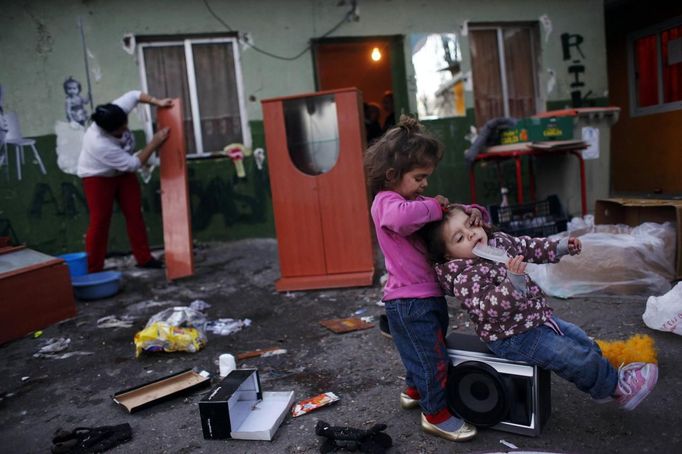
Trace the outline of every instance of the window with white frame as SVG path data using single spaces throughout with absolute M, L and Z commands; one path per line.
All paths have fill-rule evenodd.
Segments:
M 539 95 L 537 77 L 537 59 L 539 52 L 536 24 L 510 24 L 501 25 L 493 24 L 482 24 L 470 25 L 469 34 L 476 123 L 480 127 L 489 119 L 502 116 L 519 118 L 531 116 L 540 110 L 541 106 Z
M 251 147 L 251 137 L 245 107 L 237 37 L 201 38 L 167 37 L 160 40 L 138 41 L 138 48 L 143 91 L 158 97 L 178 98 L 182 99 L 186 144 L 188 157 L 204 157 L 223 150 L 226 145 L 237 142 Z M 149 109 L 145 129 L 149 140 L 155 123 L 155 109 Z
M 644 30 L 633 33 L 628 36 L 628 54 L 630 70 L 630 100 L 631 114 L 635 116 L 682 109 L 682 16 Z

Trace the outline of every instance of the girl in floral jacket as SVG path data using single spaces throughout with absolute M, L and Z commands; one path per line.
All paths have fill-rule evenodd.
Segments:
M 442 221 L 427 225 L 422 232 L 440 284 L 445 293 L 456 297 L 469 314 L 477 333 L 493 353 L 502 358 L 529 363 L 555 372 L 600 402 L 615 399 L 625 410 L 632 410 L 649 394 L 657 382 L 658 370 L 656 364 L 632 363 L 622 366 L 617 370 L 605 359 L 596 343 L 580 328 L 557 317 L 547 303 L 544 294 L 525 272 L 527 263 L 557 263 L 564 254 L 580 254 L 582 244 L 578 238 L 569 237 L 556 242 L 545 238 L 514 237 L 502 232 L 492 233 L 489 226 L 468 226 L 466 213 L 457 207 L 452 207 Z M 507 263 L 499 263 L 475 256 L 473 249 L 478 244 L 491 246 L 506 251 L 510 257 Z

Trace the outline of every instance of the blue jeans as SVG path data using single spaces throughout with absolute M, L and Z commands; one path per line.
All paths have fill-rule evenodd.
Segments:
M 553 371 L 563 378 L 573 383 L 582 391 L 588 393 L 595 399 L 601 399 L 613 395 L 618 379 L 618 372 L 602 355 L 601 351 L 597 344 L 589 338 L 585 332 L 577 326 L 562 320 L 556 317 L 552 317 L 564 335 L 560 335 L 547 326 L 541 325 L 533 328 L 523 333 L 488 343 L 488 348 L 498 356 L 506 359 L 522 361 Z
M 385 301 L 385 308 L 391 334 L 406 370 L 406 384 L 417 389 L 420 395 L 420 404 L 425 414 L 434 414 L 447 407 L 446 392 L 448 366 L 449 362 L 444 338 L 448 327 L 448 315 L 447 304 L 444 297 L 432 297 L 430 298 L 405 298 Z

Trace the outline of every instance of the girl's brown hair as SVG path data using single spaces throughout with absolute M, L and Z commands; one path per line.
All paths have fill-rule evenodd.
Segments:
M 388 131 L 367 149 L 364 161 L 367 183 L 372 197 L 382 190 L 390 189 L 399 182 L 403 175 L 415 168 L 422 167 L 436 166 L 443 156 L 443 145 L 436 139 L 426 132 L 418 121 L 411 117 L 402 115 L 397 125 Z M 388 172 L 392 170 L 390 178 Z

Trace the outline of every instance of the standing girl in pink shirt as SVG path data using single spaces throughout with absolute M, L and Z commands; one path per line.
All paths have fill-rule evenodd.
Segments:
M 422 406 L 421 426 L 425 432 L 454 441 L 468 440 L 476 435 L 476 428 L 453 415 L 447 407 L 446 392 L 448 365 L 449 361 L 444 340 L 448 325 L 447 305 L 434 271 L 427 258 L 424 244 L 416 232 L 427 223 L 441 220 L 448 200 L 440 194 L 433 198 L 422 195 L 428 184 L 428 179 L 443 156 L 443 147 L 437 140 L 424 132 L 420 124 L 414 119 L 403 116 L 397 124 L 368 149 L 365 159 L 365 167 L 370 190 L 374 198 L 371 211 L 378 242 L 384 256 L 388 276 L 383 297 L 391 334 L 406 370 L 406 387 L 399 399 L 403 408 Z M 480 225 L 481 211 L 469 208 L 473 225 Z

